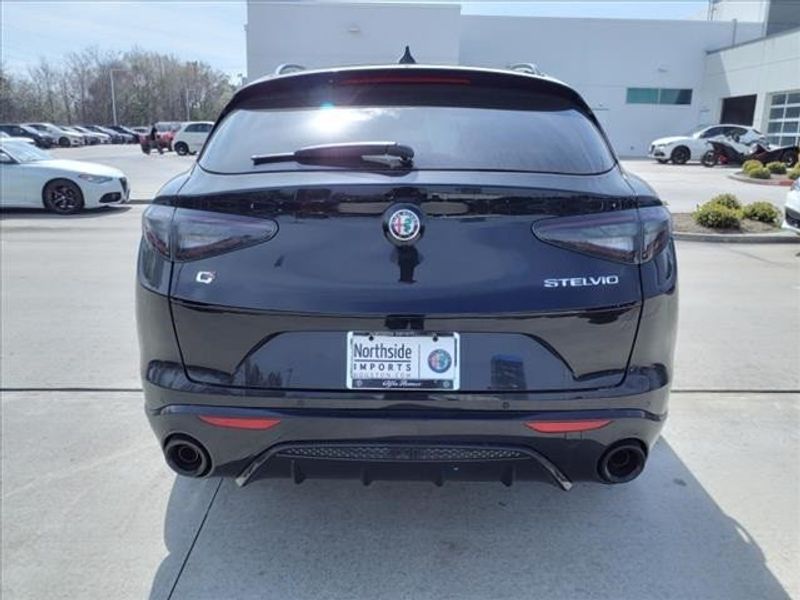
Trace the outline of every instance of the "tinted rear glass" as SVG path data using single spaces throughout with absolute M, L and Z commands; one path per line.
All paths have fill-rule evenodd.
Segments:
M 450 96 L 450 102 L 442 102 L 440 97 L 426 105 L 414 105 L 406 93 L 395 102 L 385 94 L 370 97 L 366 106 L 362 94 L 354 103 L 352 94 L 344 106 L 334 101 L 342 98 L 322 94 L 296 108 L 282 102 L 275 106 L 263 107 L 250 103 L 232 112 L 225 117 L 206 145 L 200 164 L 206 170 L 222 173 L 241 173 L 325 168 L 288 162 L 253 166 L 252 156 L 277 153 L 290 153 L 306 146 L 354 142 L 389 141 L 410 146 L 415 150 L 414 169 L 433 169 L 502 170 L 574 174 L 591 174 L 605 172 L 614 165 L 614 159 L 604 139 L 590 118 L 566 100 L 536 95 L 521 96 L 515 93 L 507 108 L 499 99 L 505 93 L 500 89 L 489 102 L 476 102 L 477 95 L 468 102 L 461 102 L 458 95 Z M 461 92 L 462 99 L 471 94 Z

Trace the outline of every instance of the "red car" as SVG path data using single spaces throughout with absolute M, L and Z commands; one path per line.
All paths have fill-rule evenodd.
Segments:
M 156 124 L 158 141 L 158 145 L 163 153 L 163 150 L 172 151 L 172 144 L 176 129 L 175 126 L 180 125 L 172 122 L 158 122 Z M 139 135 L 139 142 L 144 152 L 149 153 L 153 148 L 150 139 L 150 135 L 151 127 L 135 127 L 131 129 Z

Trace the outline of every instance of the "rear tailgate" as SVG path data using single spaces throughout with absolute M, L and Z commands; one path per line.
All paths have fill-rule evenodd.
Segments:
M 546 188 L 434 185 L 340 185 L 254 190 L 242 193 L 182 197 L 179 211 L 213 210 L 219 216 L 231 206 L 252 208 L 252 214 L 273 217 L 279 232 L 268 242 L 199 260 L 175 264 L 172 288 L 174 322 L 188 375 L 194 381 L 247 388 L 343 390 L 346 383 L 347 331 L 417 331 L 461 334 L 461 391 L 529 391 L 583 389 L 616 385 L 623 379 L 636 332 L 641 300 L 638 266 L 599 258 L 543 242 L 532 235 L 533 222 L 578 214 L 593 216 L 637 211 L 619 174 L 602 176 L 604 189 L 618 189 L 620 196 L 587 192 L 599 182 L 569 177 L 539 177 Z M 425 233 L 413 247 L 399 248 L 388 241 L 382 226 L 386 210 L 400 203 L 419 207 L 424 216 Z M 204 284 L 201 273 L 213 273 L 213 282 Z M 579 182 L 584 190 L 562 188 Z M 561 179 L 562 190 L 553 187 Z
M 203 227 L 204 212 L 271 223 L 276 229 L 264 243 L 240 245 L 174 265 L 171 289 L 174 322 L 188 377 L 195 381 L 247 389 L 343 391 L 348 388 L 348 332 L 459 335 L 457 388 L 463 392 L 577 390 L 617 385 L 622 381 L 635 338 L 641 304 L 640 273 L 636 262 L 586 250 L 596 232 L 612 231 L 620 219 L 639 225 L 636 202 L 591 111 L 574 91 L 560 83 L 542 78 L 478 70 L 405 67 L 397 69 L 371 68 L 298 74 L 257 83 L 238 92 L 215 125 L 192 176 L 175 199 L 175 222 L 199 224 L 199 242 L 215 233 Z M 414 149 L 413 164 L 311 164 L 294 159 L 296 150 L 330 144 L 388 142 Z M 412 244 L 395 244 L 384 231 L 392 212 L 403 205 L 417 212 L 425 231 Z M 572 217 L 547 233 L 565 244 L 533 235 L 532 226 Z M 606 234 L 610 254 L 639 237 L 638 233 L 619 240 Z M 283 157 L 261 163 L 253 157 Z

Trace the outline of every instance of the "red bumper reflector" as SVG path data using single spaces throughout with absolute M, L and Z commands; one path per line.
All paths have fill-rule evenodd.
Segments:
M 611 423 L 611 419 L 591 419 L 589 420 L 561 421 L 536 421 L 526 422 L 525 425 L 532 430 L 543 433 L 558 433 L 579 432 L 593 430 L 601 428 Z
M 280 424 L 280 419 L 239 417 L 224 417 L 204 415 L 200 415 L 199 419 L 204 422 L 215 426 L 231 428 L 255 430 L 265 430 Z

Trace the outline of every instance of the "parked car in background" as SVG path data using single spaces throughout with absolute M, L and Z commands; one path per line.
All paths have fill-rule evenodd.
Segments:
M 53 136 L 48 133 L 39 131 L 33 128 L 24 125 L 8 124 L 0 124 L 0 131 L 5 132 L 8 136 L 20 138 L 26 138 L 31 140 L 39 147 L 45 149 L 50 148 L 58 143 Z
M 24 125 L 33 128 L 34 130 L 46 133 L 52 136 L 57 142 L 60 147 L 71 147 L 84 145 L 86 140 L 85 136 L 79 133 L 67 130 L 50 123 L 25 123 Z
M 34 140 L 29 137 L 17 137 L 11 136 L 4 131 L 0 130 L 0 141 L 17 141 L 31 144 L 35 145 Z
M 403 66 L 324 69 L 262 79 L 240 89 L 225 107 L 202 152 L 198 166 L 166 183 L 145 211 L 137 272 L 137 315 L 146 413 L 168 464 L 182 476 L 232 476 L 240 486 L 263 477 L 355 477 L 366 483 L 380 478 L 497 480 L 546 479 L 566 491 L 575 480 L 622 484 L 640 475 L 667 416 L 677 318 L 677 266 L 668 211 L 650 186 L 620 165 L 594 113 L 576 91 L 557 80 L 518 72 L 471 68 Z
M 214 124 L 209 121 L 196 121 L 194 122 L 187 122 L 177 131 L 173 140 L 173 149 L 178 155 L 195 154 L 201 150 Z
M 684 164 L 689 161 L 700 161 L 704 154 L 711 149 L 707 139 L 722 135 L 738 137 L 744 143 L 753 143 L 764 137 L 762 133 L 752 127 L 730 124 L 722 124 L 703 127 L 687 135 L 660 138 L 653 141 L 650 146 L 648 155 L 662 164 L 670 161 L 674 164 Z
M 0 141 L 0 178 L 3 184 L 3 192 L 0 196 L 0 206 L 9 207 L 43 208 L 62 215 L 73 214 L 83 209 L 125 203 L 129 197 L 128 183 L 124 174 L 117 169 L 96 163 L 52 158 L 49 154 L 28 143 L 13 141 Z
M 181 121 L 160 121 L 155 124 L 159 130 L 166 130 L 170 131 L 174 133 L 178 131 L 182 126 L 185 123 Z
M 117 125 L 111 125 L 107 127 L 119 133 L 125 137 L 125 143 L 138 143 L 138 134 L 131 129 L 123 126 Z
M 784 215 L 783 228 L 794 232 L 800 234 L 800 177 L 793 182 L 793 183 L 788 193 L 784 208 Z
M 98 125 L 84 125 L 83 128 L 93 132 L 102 134 L 108 136 L 110 140 L 110 143 L 116 144 L 120 144 L 125 143 L 125 137 L 121 134 L 115 130 L 106 128 Z
M 158 144 L 161 148 L 167 150 L 172 150 L 172 143 L 174 135 L 171 129 L 167 128 L 160 129 L 157 125 Z M 150 147 L 149 137 L 152 126 L 138 126 L 132 128 L 139 136 L 139 143 L 144 148 L 145 146 Z
M 161 139 L 165 142 L 168 150 L 173 150 L 173 142 L 175 134 L 180 128 L 182 124 L 181 122 L 157 122 L 156 127 L 161 135 Z
M 101 140 L 99 136 L 78 130 L 75 126 L 67 125 L 60 125 L 61 129 L 65 131 L 81 136 L 84 146 L 100 144 Z
M 111 136 L 107 134 L 95 131 L 85 126 L 79 126 L 75 125 L 73 126 L 69 126 L 73 129 L 85 134 L 90 137 L 91 143 L 110 144 L 112 140 Z

